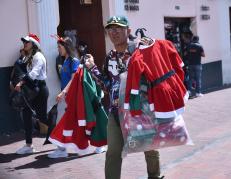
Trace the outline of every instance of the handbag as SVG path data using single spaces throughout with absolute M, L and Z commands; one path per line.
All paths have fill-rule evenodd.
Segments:
M 28 107 L 32 109 L 31 107 L 31 103 L 37 96 L 39 92 L 39 90 L 38 86 L 31 88 L 25 84 L 23 86 L 22 84 L 21 90 L 20 92 L 16 91 L 12 91 L 10 94 L 9 98 L 10 104 L 11 107 L 16 110 L 19 111 L 23 110 L 26 107 Z

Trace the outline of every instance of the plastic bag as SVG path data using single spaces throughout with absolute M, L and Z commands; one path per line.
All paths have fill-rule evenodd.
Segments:
M 138 116 L 132 117 L 129 110 L 124 110 L 123 108 L 127 76 L 127 72 L 120 74 L 121 84 L 120 82 L 119 101 L 119 113 L 120 125 L 122 132 L 124 141 L 124 145 L 122 153 L 122 157 L 124 157 L 129 153 L 133 153 L 147 151 L 155 149 L 159 149 L 165 147 L 184 145 L 191 145 L 193 144 L 190 138 L 185 124 L 182 116 L 180 115 L 175 118 L 163 118 L 165 119 L 155 118 L 154 113 L 150 111 L 149 105 L 147 97 L 145 90 L 140 90 L 141 100 L 141 105 L 142 115 Z

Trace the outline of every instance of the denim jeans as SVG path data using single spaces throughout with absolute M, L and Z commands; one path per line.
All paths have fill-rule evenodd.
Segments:
M 201 82 L 202 70 L 202 66 L 201 64 L 199 65 L 189 65 L 189 91 L 192 91 L 192 86 L 193 80 L 195 80 L 196 86 L 195 90 L 197 94 L 198 93 L 201 93 Z

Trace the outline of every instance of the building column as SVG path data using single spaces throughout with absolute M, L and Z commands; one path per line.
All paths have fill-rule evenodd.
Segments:
M 50 92 L 48 103 L 48 108 L 55 103 L 55 98 L 59 91 L 60 93 L 60 84 L 57 76 L 55 64 L 56 60 L 56 57 L 58 53 L 57 48 L 57 43 L 56 39 L 52 38 L 51 35 L 57 34 L 57 27 L 59 23 L 59 11 L 58 0 L 27 0 L 28 4 L 28 12 L 29 28 L 29 32 L 38 34 L 40 38 L 41 49 L 47 61 L 47 75 L 48 77 L 46 81 Z

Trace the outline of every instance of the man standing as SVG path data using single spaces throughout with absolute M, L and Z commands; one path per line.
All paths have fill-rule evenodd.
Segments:
M 196 89 L 195 87 L 196 93 L 196 97 L 202 97 L 203 95 L 201 92 L 201 82 L 202 70 L 201 57 L 205 57 L 204 49 L 203 49 L 202 45 L 200 45 L 198 36 L 194 36 L 192 39 L 192 42 L 188 45 L 187 50 L 187 55 L 189 66 L 189 93 L 191 96 L 192 90 L 192 84 L 194 79 L 196 83 Z
M 135 48 L 135 44 L 128 43 L 128 38 L 131 31 L 128 21 L 124 16 L 112 16 L 107 22 L 105 28 L 110 39 L 113 44 L 115 49 L 110 51 L 106 57 L 103 74 L 100 73 L 97 67 L 94 63 L 93 57 L 91 55 L 86 61 L 86 66 L 90 69 L 92 73 L 104 87 L 109 92 L 110 100 L 110 109 L 107 134 L 108 149 L 106 154 L 105 171 L 105 179 L 120 179 L 121 171 L 122 159 L 121 155 L 124 143 L 122 133 L 119 122 L 118 113 L 118 105 L 119 95 L 120 79 L 119 75 L 127 70 L 128 61 L 132 54 Z M 147 165 L 148 179 L 161 179 L 160 175 L 159 152 L 154 150 L 144 152 Z

